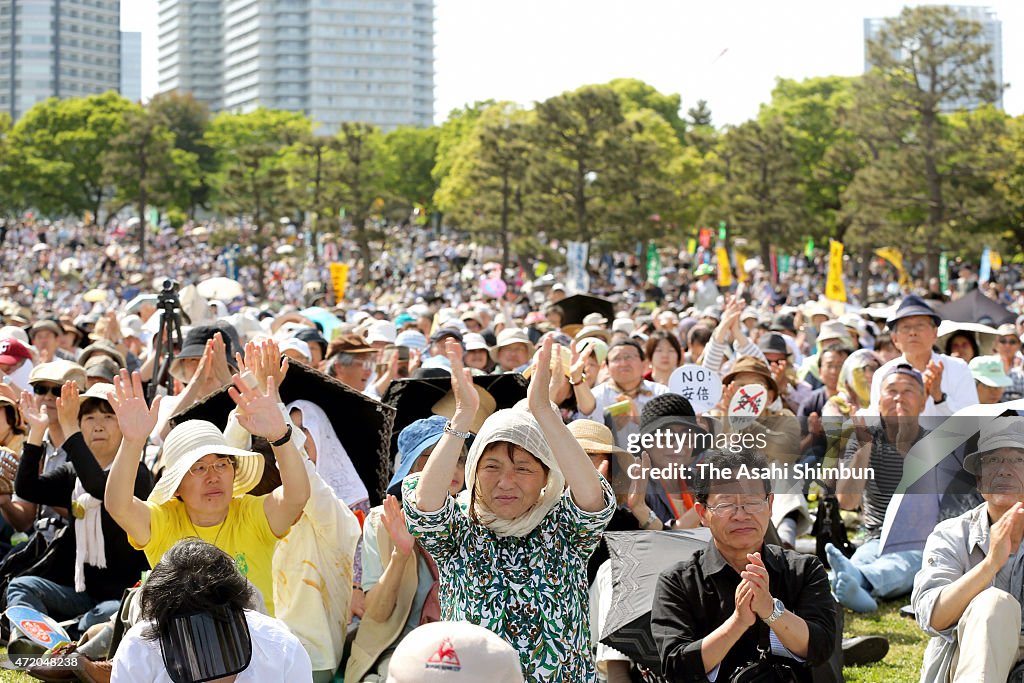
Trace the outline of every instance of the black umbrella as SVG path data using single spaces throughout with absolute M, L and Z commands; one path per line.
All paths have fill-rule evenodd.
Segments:
M 612 598 L 604 629 L 600 636 L 601 642 L 627 655 L 634 662 L 642 665 L 661 675 L 660 657 L 650 629 L 651 612 L 656 585 L 661 572 L 678 562 L 689 558 L 698 550 L 706 547 L 711 537 L 707 528 L 685 530 L 640 532 L 607 532 L 605 536 L 611 557 Z
M 413 422 L 430 416 L 433 405 L 443 398 L 451 389 L 450 373 L 444 377 L 417 379 L 401 379 L 392 381 L 382 398 L 382 402 L 396 410 L 390 448 L 391 455 L 398 454 L 397 439 L 400 431 Z M 511 408 L 519 401 L 526 397 L 528 380 L 518 373 L 504 373 L 506 374 L 478 375 L 473 376 L 474 384 L 484 389 L 494 397 L 497 409 Z
M 615 313 L 613 304 L 608 300 L 593 296 L 578 294 L 559 301 L 557 305 L 563 309 L 564 315 L 562 322 L 562 326 L 573 325 L 582 325 L 584 317 L 591 313 L 600 313 L 609 323 L 614 319 Z
M 943 319 L 961 322 L 979 322 L 993 326 L 1016 321 L 1016 315 L 998 303 L 986 296 L 979 289 L 975 289 L 958 299 L 942 305 L 936 309 L 936 313 Z
M 284 404 L 297 400 L 309 400 L 323 409 L 368 491 L 371 505 L 381 505 L 392 467 L 390 454 L 391 434 L 395 416 L 395 410 L 356 391 L 337 380 L 307 365 L 292 361 L 279 391 Z M 230 412 L 235 406 L 227 391 L 228 387 L 222 387 L 171 420 L 174 424 L 193 419 L 208 420 L 224 430 Z

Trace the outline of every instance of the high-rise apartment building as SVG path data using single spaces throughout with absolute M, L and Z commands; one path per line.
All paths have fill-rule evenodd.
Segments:
M 0 109 L 17 119 L 36 103 L 51 97 L 63 98 L 89 95 L 120 89 L 120 0 L 3 0 L 0 4 Z
M 188 91 L 215 110 L 248 112 L 260 106 L 303 112 L 320 125 L 320 132 L 334 133 L 345 120 L 372 123 L 386 130 L 402 125 L 427 126 L 433 123 L 434 0 L 318 0 L 314 2 L 286 0 L 160 0 L 160 91 Z
M 949 6 L 960 19 L 973 20 L 981 24 L 983 30 L 978 39 L 990 47 L 990 56 L 992 63 L 992 76 L 997 88 L 997 97 L 995 104 L 998 108 L 1003 109 L 1003 99 L 1002 95 L 1004 84 L 1003 78 L 1002 23 L 991 8 L 977 6 Z M 865 72 L 872 67 L 867 52 L 867 43 L 875 39 L 884 27 L 887 18 L 866 18 L 864 22 L 865 48 Z M 954 101 L 944 102 L 942 106 L 943 111 L 972 110 L 981 105 L 980 101 L 961 98 Z
M 140 102 L 142 97 L 142 34 L 138 32 L 122 32 L 121 41 L 121 80 L 120 91 L 121 95 L 133 102 Z

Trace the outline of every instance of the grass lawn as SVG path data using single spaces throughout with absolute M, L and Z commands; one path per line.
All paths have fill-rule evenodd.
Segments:
M 878 612 L 868 615 L 859 615 L 848 610 L 846 614 L 845 636 L 866 635 L 883 635 L 890 639 L 890 651 L 883 661 L 872 665 L 860 667 L 846 667 L 844 674 L 847 683 L 918 683 L 920 674 L 920 669 L 927 638 L 912 620 L 899 616 L 899 608 L 907 602 L 901 600 L 882 604 Z M 0 670 L 0 683 L 26 683 L 36 680 L 26 675 L 12 671 Z

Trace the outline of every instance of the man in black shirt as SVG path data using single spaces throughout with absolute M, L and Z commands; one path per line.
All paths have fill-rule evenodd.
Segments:
M 658 581 L 651 618 L 651 630 L 660 652 L 664 677 L 671 681 L 728 681 L 738 668 L 759 659 L 758 646 L 771 650 L 771 659 L 791 665 L 799 680 L 811 681 L 810 667 L 826 662 L 834 650 L 836 633 L 835 612 L 827 574 L 817 557 L 790 552 L 763 542 L 771 515 L 770 480 L 753 478 L 750 474 L 769 466 L 764 456 L 748 452 L 712 451 L 704 458 L 694 477 L 695 507 L 703 525 L 711 529 L 712 539 L 707 548 L 664 571 Z

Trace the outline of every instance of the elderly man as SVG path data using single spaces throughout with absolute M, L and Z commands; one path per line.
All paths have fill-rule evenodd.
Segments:
M 507 328 L 498 333 L 496 345 L 490 349 L 491 358 L 496 364 L 494 374 L 519 372 L 523 370 L 529 363 L 534 351 L 534 345 L 530 340 L 525 330 L 517 328 Z
M 908 364 L 924 376 L 927 399 L 922 416 L 948 416 L 965 407 L 978 404 L 978 396 L 968 364 L 959 359 L 933 351 L 941 318 L 917 295 L 909 295 L 903 299 L 896 311 L 887 322 L 893 342 L 902 354 L 887 362 L 874 374 L 871 391 L 871 407 L 878 408 L 882 378 L 886 376 L 889 369 L 900 364 Z
M 359 392 L 365 392 L 374 369 L 377 350 L 367 344 L 360 335 L 351 334 L 339 337 L 333 340 L 329 346 L 327 359 L 329 362 L 327 374 L 353 389 Z
M 1024 638 L 1021 634 L 1022 605 L 1024 601 L 1024 555 L 1019 548 L 1024 532 L 1024 422 L 1018 417 L 992 419 L 983 425 L 977 451 L 965 457 L 963 468 L 975 476 L 985 503 L 959 516 L 940 523 L 927 539 L 922 567 L 914 582 L 912 606 L 920 627 L 932 636 L 925 653 L 920 680 L 924 683 L 940 681 L 1006 681 L 1014 668 L 1024 657 Z
M 881 379 L 881 425 L 873 427 L 859 426 L 847 445 L 845 460 L 852 472 L 866 472 L 867 466 L 873 470 L 873 476 L 855 476 L 837 481 L 837 499 L 844 509 L 862 509 L 864 530 L 869 539 L 848 559 L 830 543 L 826 546 L 829 562 L 835 572 L 834 586 L 837 599 L 843 605 L 861 613 L 877 610 L 876 598 L 891 598 L 909 593 L 913 585 L 914 576 L 921 566 L 921 550 L 903 550 L 881 554 L 881 535 L 887 508 L 903 476 L 905 456 L 926 434 L 919 421 L 926 401 L 925 383 L 920 373 L 906 363 L 890 368 Z
M 760 471 L 769 466 L 765 457 L 751 453 L 712 451 L 703 459 L 694 479 L 695 507 L 702 524 L 711 530 L 712 539 L 707 548 L 663 571 L 657 583 L 651 616 L 651 632 L 658 647 L 664 678 L 674 681 L 728 681 L 741 668 L 760 659 L 759 645 L 771 643 L 769 661 L 792 670 L 798 681 L 811 681 L 810 667 L 826 662 L 834 650 L 836 637 L 835 604 L 830 595 L 827 575 L 818 558 L 781 549 L 764 541 L 773 501 L 768 480 L 743 477 L 743 468 Z
M 1006 390 L 1002 401 L 1013 400 L 1024 397 L 1024 370 L 1020 354 L 1021 348 L 1021 339 L 1016 332 L 1016 327 L 1011 323 L 1000 325 L 997 329 L 997 334 L 995 350 L 1001 361 L 1003 370 L 1009 377 L 1011 384 Z

